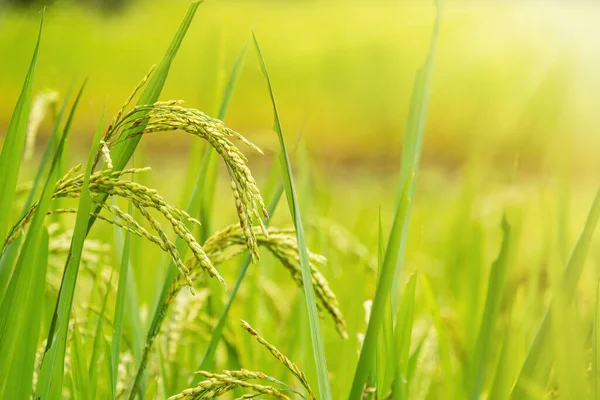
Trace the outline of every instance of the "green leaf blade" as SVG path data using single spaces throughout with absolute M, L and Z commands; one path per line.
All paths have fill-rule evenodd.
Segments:
M 291 166 L 272 86 L 261 50 L 255 35 L 252 35 L 259 60 L 260 67 L 266 80 L 274 114 L 274 131 L 277 133 L 281 149 L 278 158 L 288 205 L 296 230 L 296 235 L 298 243 L 303 286 L 308 313 L 314 361 L 316 366 L 320 398 L 327 400 L 331 399 L 331 392 L 323 343 L 320 327 L 308 258 L 307 246 L 296 192 L 294 184 Z
M 119 278 L 113 325 L 112 347 L 111 352 L 112 365 L 111 372 L 112 392 L 116 394 L 116 385 L 118 370 L 118 366 L 120 358 L 120 352 L 121 340 L 123 332 L 123 320 L 125 312 L 125 305 L 128 275 L 129 271 L 129 264 L 131 236 L 129 232 L 126 232 L 121 261 L 121 265 L 119 273 Z M 132 206 L 130 202 L 130 215 Z
M 393 400 L 406 400 L 409 398 L 408 393 L 409 381 L 408 377 L 409 371 L 409 361 L 411 342 L 411 337 L 414 320 L 414 310 L 417 275 L 416 272 L 409 277 L 400 305 L 396 319 L 395 335 L 396 351 L 398 356 L 396 368 L 396 375 L 393 387 Z
M 153 104 L 158 100 L 167 78 L 172 63 L 178 51 L 197 10 L 202 1 L 193 1 L 190 5 L 187 12 L 178 29 L 165 55 L 156 69 L 139 99 L 137 104 L 142 105 Z M 121 170 L 126 166 L 141 139 L 141 135 L 133 135 L 133 136 L 116 144 L 112 152 L 114 170 Z M 135 130 L 139 132 L 143 131 L 145 124 L 143 124 Z M 122 137 L 125 138 L 133 132 L 123 132 Z M 140 116 L 145 115 L 141 112 Z
M 31 393 L 31 384 L 33 377 L 35 356 L 37 349 L 39 335 L 42 319 L 42 313 L 44 300 L 44 296 L 38 295 L 44 293 L 46 280 L 46 275 L 48 263 L 48 247 L 49 237 L 46 229 L 42 228 L 41 236 L 39 244 L 35 252 L 35 273 L 33 277 L 31 289 L 32 294 L 39 294 L 28 296 L 27 301 L 23 306 L 27 313 L 27 329 L 24 329 L 24 334 L 17 343 L 20 349 L 15 350 L 15 354 L 23 355 L 19 357 L 14 357 L 7 379 L 8 383 L 3 398 L 27 398 Z
M 16 185 L 26 138 L 28 118 L 31 105 L 32 90 L 42 32 L 44 16 L 44 12 L 42 12 L 38 36 L 32 59 L 21 92 L 10 121 L 3 146 L 0 155 L 0 199 L 0 239 L 4 239 L 7 231 L 9 218 L 13 205 Z
M 484 383 L 484 379 L 493 374 L 488 369 L 491 363 L 489 359 L 491 343 L 493 342 L 495 333 L 495 326 L 498 319 L 500 303 L 503 297 L 508 266 L 508 262 L 511 242 L 512 238 L 511 233 L 511 227 L 504 216 L 502 223 L 503 238 L 499 255 L 492 265 L 489 278 L 488 289 L 484 312 L 476 343 L 474 356 L 471 367 L 471 376 L 470 380 L 471 390 L 470 398 L 475 400 L 480 398 L 482 388 Z
M 543 381 L 545 386 L 545 380 L 550 371 L 553 360 L 552 353 L 546 349 L 551 346 L 552 316 L 553 312 L 550 305 L 530 347 L 516 383 L 510 395 L 510 399 L 526 399 L 529 395 L 528 388 L 537 381 Z M 582 272 L 595 229 L 600 219 L 600 189 L 598 189 L 589 212 L 583 229 L 564 270 L 561 289 L 566 299 L 571 299 Z
M 84 177 L 70 250 L 68 255 L 62 282 L 57 301 L 57 305 L 53 319 L 54 325 L 49 334 L 47 350 L 43 358 L 40 377 L 36 394 L 43 398 L 58 399 L 62 394 L 62 384 L 64 373 L 64 362 L 70 318 L 83 247 L 87 234 L 89 216 L 92 210 L 92 200 L 89 188 L 89 182 L 95 156 L 98 151 L 102 132 L 103 115 L 98 125 L 91 148 Z M 82 94 L 80 90 L 78 100 Z

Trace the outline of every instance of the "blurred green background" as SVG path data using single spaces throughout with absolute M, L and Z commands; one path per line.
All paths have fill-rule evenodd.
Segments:
M 208 1 L 203 4 L 174 65 L 162 99 L 184 99 L 188 105 L 215 115 L 220 92 L 234 59 L 255 29 L 271 72 L 286 131 L 292 139 L 301 130 L 311 153 L 320 166 L 337 167 L 341 171 L 356 169 L 385 175 L 397 168 L 413 79 L 426 51 L 434 17 L 433 3 L 428 1 Z M 558 166 L 580 180 L 600 169 L 600 124 L 596 107 L 600 81 L 597 71 L 600 54 L 596 39 L 600 33 L 600 7 L 592 2 L 553 2 L 449 1 L 445 3 L 423 159 L 425 166 L 438 166 L 450 172 L 458 171 L 474 157 L 478 166 L 503 173 L 516 167 L 526 175 L 545 176 L 556 172 Z M 147 69 L 160 59 L 189 1 L 130 1 L 114 9 L 99 8 L 95 2 L 58 2 L 49 6 L 35 84 L 36 89 L 52 88 L 64 94 L 70 84 L 89 78 L 83 106 L 76 121 L 75 143 L 87 144 L 100 111 L 105 105 L 112 116 Z M 0 15 L 0 108 L 0 132 L 4 132 L 23 80 L 37 31 L 39 6 L 18 8 L 3 6 Z M 269 101 L 253 54 L 247 60 L 226 121 L 270 153 L 277 149 Z M 176 134 L 151 137 L 144 145 L 152 153 L 179 158 L 188 151 L 191 138 Z M 49 122 L 42 126 L 42 134 L 49 129 Z

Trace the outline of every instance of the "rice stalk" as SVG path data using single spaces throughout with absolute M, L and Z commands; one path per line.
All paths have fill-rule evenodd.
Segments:
M 222 121 L 212 118 L 198 110 L 180 106 L 181 101 L 167 101 L 147 105 L 137 106 L 123 116 L 111 127 L 111 131 L 106 134 L 104 139 L 109 148 L 120 141 L 141 135 L 155 132 L 181 130 L 206 140 L 224 160 L 230 177 L 230 183 L 240 224 L 246 239 L 246 244 L 255 263 L 259 258 L 257 241 L 251 227 L 256 223 L 260 226 L 262 231 L 266 231 L 261 217 L 269 217 L 255 180 L 246 164 L 248 160 L 244 155 L 233 143 L 231 139 L 239 140 L 252 149 L 262 154 L 260 149 L 238 133 L 225 126 Z M 110 141 L 110 138 L 115 137 L 117 131 L 124 132 L 118 136 L 124 138 L 117 141 Z
M 124 231 L 145 239 L 159 246 L 163 251 L 167 251 L 165 245 L 158 236 L 152 234 L 133 219 L 131 215 L 121 210 L 115 206 L 102 203 L 101 207 L 108 210 L 116 215 L 124 221 L 112 219 L 104 215 L 92 212 L 91 215 L 100 220 L 118 227 Z M 47 212 L 47 215 L 66 214 L 75 214 L 77 210 L 74 208 L 58 208 Z M 63 243 L 68 246 L 68 242 Z M 64 250 L 67 251 L 68 247 Z M 88 242 L 86 241 L 86 246 Z
M 307 397 L 292 387 L 262 372 L 252 371 L 245 369 L 239 370 L 226 370 L 221 374 L 214 373 L 206 371 L 197 371 L 196 374 L 203 376 L 205 380 L 200 381 L 196 387 L 187 389 L 176 395 L 169 397 L 169 400 L 198 399 L 209 399 L 218 397 L 227 393 L 237 388 L 245 389 L 254 392 L 245 394 L 237 398 L 242 399 L 253 398 L 260 395 L 267 395 L 275 398 L 288 399 L 290 398 L 283 393 L 283 388 L 279 389 L 272 386 L 266 386 L 252 383 L 247 381 L 254 380 L 268 381 L 275 383 L 296 394 L 303 398 Z M 273 345 L 267 341 L 252 328 L 246 321 L 242 320 L 242 327 L 249 333 L 293 374 L 307 391 L 309 400 L 316 400 L 315 395 L 304 373 L 299 367 L 283 354 Z
M 242 320 L 241 323 L 242 327 L 249 333 L 256 338 L 257 341 L 262 345 L 292 373 L 304 387 L 307 391 L 311 400 L 316 399 L 315 395 L 303 371 L 301 371 L 299 367 L 280 352 L 277 348 L 267 341 L 255 330 L 246 321 Z
M 287 269 L 298 286 L 302 287 L 302 276 L 298 252 L 297 242 L 294 236 L 294 230 L 271 227 L 267 229 L 268 235 L 264 235 L 256 226 L 253 230 L 259 244 L 271 252 L 283 265 Z M 326 260 L 323 256 L 309 252 L 309 258 L 311 269 L 311 277 L 317 295 L 319 308 L 327 311 L 335 322 L 337 330 L 342 337 L 347 338 L 346 324 L 336 296 L 330 288 L 326 279 L 315 266 L 319 264 L 324 264 Z M 218 265 L 246 251 L 243 243 L 245 239 L 240 227 L 235 224 L 230 226 L 214 234 L 204 243 L 203 247 L 213 264 Z M 186 284 L 181 275 L 173 284 L 162 311 L 165 315 L 173 299 Z M 193 281 L 197 281 L 201 272 L 193 258 L 186 263 L 190 266 L 189 278 Z
M 212 277 L 216 277 L 221 283 L 225 282 L 185 224 L 185 222 L 200 223 L 184 211 L 170 205 L 154 190 L 132 181 L 120 180 L 121 176 L 127 173 L 137 173 L 148 169 L 129 169 L 120 171 L 104 170 L 93 174 L 90 178 L 90 190 L 94 196 L 93 201 L 98 204 L 98 208 L 107 210 L 121 220 L 120 222 L 105 217 L 101 219 L 121 227 L 130 232 L 143 237 L 156 244 L 169 253 L 178 267 L 186 282 L 191 288 L 192 282 L 188 275 L 189 269 L 181 259 L 175 246 L 168 238 L 160 223 L 149 213 L 148 208 L 156 209 L 171 225 L 174 232 L 185 241 L 194 255 L 198 265 Z M 99 196 L 105 194 L 122 197 L 132 202 L 150 224 L 158 236 L 152 235 L 138 223 L 128 214 L 122 211 L 118 207 L 104 204 Z M 80 168 L 74 166 L 56 185 L 54 191 L 53 198 L 68 197 L 78 197 L 82 186 L 83 174 L 75 175 Z M 5 244 L 5 248 L 20 234 L 31 219 L 37 207 L 36 202 L 24 216 L 12 229 Z M 58 209 L 59 213 L 73 212 L 73 209 Z M 93 217 L 99 213 L 92 212 Z
M 253 227 L 254 234 L 257 239 L 257 244 L 266 248 L 274 254 L 290 272 L 293 279 L 302 287 L 302 274 L 300 265 L 298 248 L 293 229 L 282 229 L 269 227 L 266 234 L 258 227 Z M 203 247 L 211 261 L 213 265 L 218 265 L 240 254 L 245 251 L 245 237 L 240 226 L 234 224 L 214 234 L 204 243 Z M 346 325 L 336 297 L 331 290 L 327 281 L 315 265 L 325 263 L 325 257 L 309 252 L 309 257 L 311 268 L 311 276 L 316 294 L 319 301 L 319 307 L 327 311 L 335 322 L 336 328 L 342 337 L 347 338 Z M 142 360 L 142 366 L 147 364 L 156 338 L 172 304 L 180 291 L 186 284 L 185 278 L 180 275 L 171 287 L 168 295 L 160 308 L 157 328 L 153 335 L 149 336 L 143 351 Z M 199 279 L 200 273 L 196 259 L 191 259 L 186 263 L 190 268 L 188 277 L 193 281 Z
M 302 273 L 300 263 L 298 246 L 294 230 L 269 227 L 266 235 L 256 228 L 254 229 L 259 245 L 264 247 L 272 253 L 283 265 L 288 270 L 298 286 L 302 288 Z M 347 338 L 346 323 L 341 312 L 337 298 L 330 288 L 326 279 L 317 268 L 316 265 L 323 264 L 327 261 L 323 256 L 309 252 L 309 261 L 312 281 L 318 301 L 318 306 L 328 312 L 336 324 L 336 328 L 342 337 Z M 220 264 L 243 252 L 243 240 L 244 236 L 238 227 L 234 225 L 230 226 L 214 234 L 204 243 L 204 247 L 213 263 Z M 183 282 L 179 279 L 175 283 L 172 290 L 177 292 L 182 286 Z M 191 265 L 190 277 L 194 277 L 200 272 L 195 269 L 192 260 Z
M 210 399 L 219 397 L 237 388 L 251 390 L 256 395 L 266 395 L 274 398 L 285 399 L 289 400 L 290 398 L 279 390 L 271 386 L 267 386 L 248 382 L 248 380 L 255 379 L 265 380 L 269 378 L 265 373 L 242 370 L 240 371 L 227 371 L 223 374 L 218 374 L 202 371 L 198 371 L 197 373 L 207 378 L 199 383 L 196 387 L 187 389 L 176 395 L 169 397 L 168 400 L 183 400 Z M 240 398 L 249 398 L 247 394 Z

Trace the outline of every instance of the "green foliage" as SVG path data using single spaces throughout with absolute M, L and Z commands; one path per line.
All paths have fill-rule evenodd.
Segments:
M 32 94 L 32 90 L 42 32 L 44 14 L 42 13 L 37 41 L 34 51 L 32 60 L 22 88 L 21 93 L 14 110 L 7 131 L 0 155 L 0 197 L 0 240 L 4 240 L 8 226 L 10 213 L 12 209 L 23 150 L 25 145 L 30 106 Z
M 522 183 L 516 169 L 500 176 L 510 181 L 502 186 L 477 155 L 461 171 L 451 173 L 420 164 L 441 18 L 439 2 L 428 54 L 415 79 L 406 125 L 397 194 L 386 181 L 351 170 L 351 179 L 336 179 L 311 158 L 312 144 L 301 141 L 298 162 L 293 170 L 279 112 L 288 108 L 276 102 L 272 82 L 255 35 L 252 39 L 267 86 L 276 134 L 265 138 L 266 158 L 278 142 L 278 155 L 263 187 L 269 201 L 265 207 L 253 173 L 264 175 L 256 160 L 237 149 L 237 140 L 256 149 L 252 143 L 220 121 L 237 105 L 232 96 L 241 77 L 248 43 L 233 62 L 227 82 L 215 79 L 216 93 L 225 82 L 216 119 L 176 101 L 158 101 L 171 66 L 199 4 L 192 3 L 157 70 L 134 91 L 147 84 L 134 109 L 118 111 L 116 141 L 106 140 L 101 115 L 83 172 L 70 166 L 65 148 L 82 95 L 81 88 L 63 125 L 68 96 L 56 117 L 39 165 L 21 164 L 40 36 L 0 154 L 0 231 L 3 241 L 0 275 L 0 398 L 14 399 L 39 398 L 105 399 L 141 398 L 198 399 L 232 395 L 237 398 L 329 399 L 338 398 L 386 400 L 441 398 L 457 399 L 598 398 L 600 391 L 600 293 L 596 228 L 600 217 L 600 190 L 593 191 L 564 171 L 564 153 L 556 155 L 560 180 Z M 141 137 L 176 126 L 206 140 L 189 152 L 189 174 L 182 174 L 178 164 L 136 169 L 142 156 Z M 284 192 L 289 213 L 276 212 Z M 219 56 L 214 64 L 218 75 L 227 58 Z M 185 210 L 169 202 L 183 197 Z M 581 232 L 574 243 L 569 231 Z M 93 168 L 104 158 L 104 169 Z
M 62 387 L 64 372 L 64 362 L 67 344 L 67 338 L 69 331 L 69 325 L 76 285 L 84 243 L 87 233 L 87 226 L 90 213 L 92 209 L 92 198 L 89 189 L 89 182 L 95 156 L 99 149 L 102 130 L 102 119 L 101 117 L 91 148 L 82 186 L 76 220 L 71 243 L 57 300 L 50 331 L 48 335 L 46 350 L 42 361 L 40 377 L 36 390 L 36 395 L 42 398 L 57 399 L 62 397 Z M 84 87 L 82 86 L 74 105 L 65 129 L 69 128 Z
M 40 267 L 35 261 L 38 249 L 43 246 L 44 234 L 43 222 L 51 201 L 54 184 L 58 180 L 57 169 L 61 159 L 64 146 L 78 102 L 76 99 L 54 155 L 49 173 L 42 190 L 41 198 L 33 216 L 31 224 L 15 265 L 6 293 L 2 299 L 0 323 L 0 349 L 5 356 L 0 360 L 0 368 L 2 379 L 0 383 L 0 392 L 9 396 L 20 397 L 30 392 L 30 388 L 22 382 L 31 382 L 33 374 L 33 362 L 35 355 L 36 344 L 34 340 L 20 340 L 25 335 L 31 335 L 37 338 L 39 331 L 41 315 L 41 309 L 36 303 L 36 298 L 40 294 L 32 289 L 43 287 L 46 279 L 46 263 Z M 25 364 L 22 369 L 14 369 L 15 360 L 19 360 Z M 16 387 L 11 387 L 10 383 L 21 383 Z

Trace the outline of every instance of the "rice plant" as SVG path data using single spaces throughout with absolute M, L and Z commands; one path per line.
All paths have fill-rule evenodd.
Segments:
M 462 182 L 459 193 L 441 201 L 438 186 L 428 195 L 420 169 L 443 9 L 441 1 L 435 1 L 435 17 L 427 53 L 413 83 L 395 191 L 382 206 L 370 191 L 363 196 L 366 217 L 357 229 L 350 229 L 342 192 L 319 187 L 302 140 L 292 148 L 276 93 L 277 83 L 269 76 L 267 58 L 254 31 L 232 65 L 216 113 L 187 106 L 183 100 L 163 99 L 162 91 L 177 54 L 201 2 L 192 2 L 162 60 L 145 74 L 107 124 L 104 111 L 94 123 L 93 140 L 83 162 L 70 165 L 69 140 L 88 82 L 63 97 L 54 90 L 33 93 L 39 52 L 43 47 L 43 14 L 33 55 L 0 152 L 0 398 L 12 399 L 147 399 L 271 398 L 286 399 L 460 399 L 599 398 L 599 291 L 594 233 L 600 217 L 600 190 L 594 196 L 569 257 L 566 212 L 554 192 L 498 200 L 484 197 L 474 182 Z M 268 158 L 248 135 L 224 122 L 248 49 L 253 47 L 273 115 L 273 140 L 279 151 L 265 185 L 253 165 L 255 158 Z M 186 177 L 174 167 L 150 168 L 140 142 L 153 135 L 174 135 L 176 131 L 195 142 Z M 44 152 L 33 169 L 36 134 L 45 117 L 54 121 Z M 313 210 L 330 201 L 347 222 Z M 184 194 L 183 206 L 173 199 L 172 186 Z M 559 222 L 546 217 L 559 209 Z

